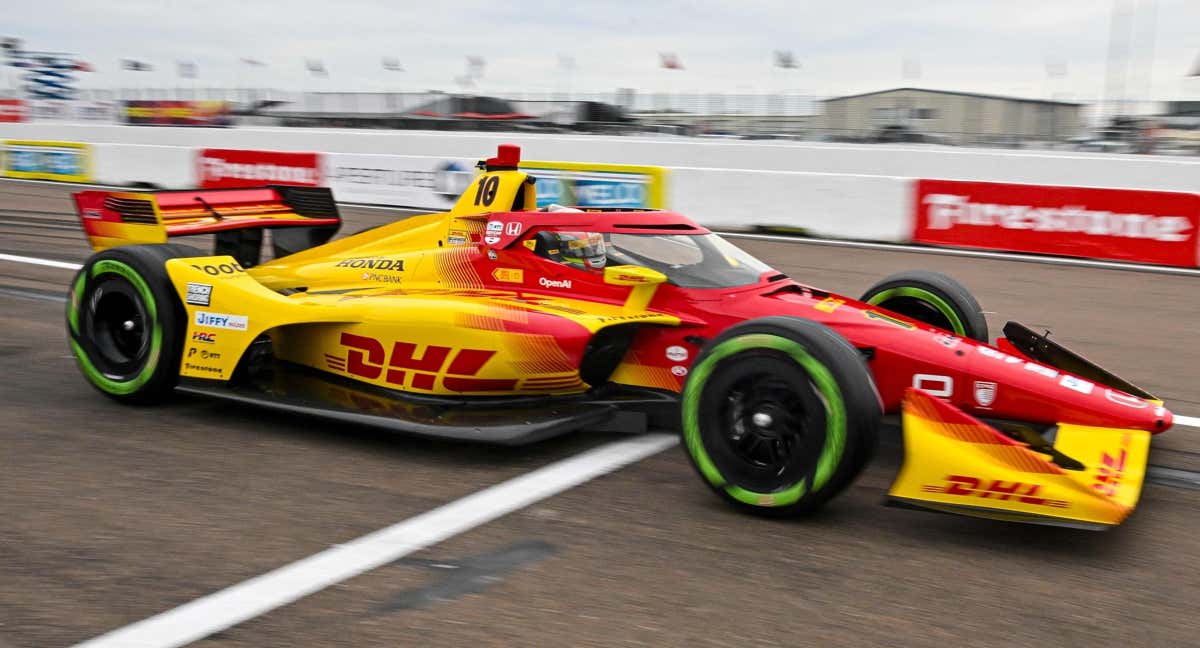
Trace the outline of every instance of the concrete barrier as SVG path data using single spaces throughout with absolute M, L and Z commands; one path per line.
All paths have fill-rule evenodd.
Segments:
M 134 186 L 145 185 L 166 189 L 176 189 L 191 188 L 197 185 L 195 151 L 192 147 L 113 143 L 101 143 L 93 145 L 93 177 L 98 184 L 121 186 Z
M 146 127 L 103 124 L 0 123 L 0 138 L 57 140 L 177 146 L 439 157 L 477 159 L 505 141 L 521 144 L 526 159 L 720 169 L 787 171 L 857 175 L 916 177 L 1074 186 L 1183 191 L 1200 191 L 1200 159 L 1094 153 L 976 149 L 928 145 L 872 145 L 716 140 L 662 136 L 616 136 L 519 133 L 484 133 L 287 128 L 206 128 Z
M 900 242 L 907 241 L 911 233 L 909 212 L 912 179 L 899 177 L 789 172 L 676 168 L 671 171 L 671 208 L 686 214 L 707 227 L 747 229 L 757 226 L 775 226 L 801 229 L 809 235 L 828 238 Z
M 666 167 L 669 171 L 667 205 L 711 227 L 746 228 L 763 225 L 799 228 L 814 236 L 896 242 L 912 240 L 912 187 L 917 178 L 1167 191 L 1200 192 L 1200 160 L 1148 156 L 965 149 L 925 145 L 858 145 L 716 140 L 686 138 L 507 133 L 467 133 L 330 129 L 141 127 L 103 124 L 0 123 L 0 138 L 86 142 L 95 145 L 93 175 L 98 182 L 118 185 L 149 184 L 164 188 L 197 187 L 196 150 L 207 148 L 321 152 L 327 169 L 336 170 L 331 181 L 342 200 L 413 205 L 404 171 L 419 161 L 421 190 L 446 192 L 461 165 L 492 153 L 499 143 L 512 142 L 522 145 L 524 159 Z M 449 199 L 419 204 L 434 209 Z

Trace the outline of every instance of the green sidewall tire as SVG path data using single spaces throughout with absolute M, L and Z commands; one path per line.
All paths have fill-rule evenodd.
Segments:
M 741 510 L 772 517 L 797 515 L 813 511 L 848 486 L 874 454 L 882 414 L 880 400 L 869 370 L 859 352 L 832 329 L 813 321 L 781 316 L 752 320 L 733 326 L 707 344 L 691 368 L 681 399 L 681 431 L 688 458 L 705 483 L 725 500 Z M 806 411 L 804 438 L 776 482 L 761 475 L 749 478 L 729 452 L 728 429 L 719 413 L 728 389 L 737 381 L 754 375 L 768 375 L 795 388 L 817 412 Z
M 986 319 L 979 304 L 970 291 L 950 277 L 933 271 L 917 270 L 898 273 L 885 278 L 866 291 L 860 300 L 946 330 L 958 335 L 987 343 L 989 339 Z
M 92 255 L 72 280 L 66 310 L 68 343 L 82 373 L 97 390 L 119 401 L 135 403 L 155 403 L 168 399 L 177 381 L 184 334 L 186 329 L 185 313 L 165 268 L 165 262 L 172 258 L 195 256 L 195 250 L 184 246 L 166 245 L 138 245 L 114 248 Z M 141 302 L 146 320 L 143 326 L 149 341 L 144 353 L 140 354 L 129 370 L 119 373 L 103 371 L 106 364 L 96 341 L 89 336 L 93 293 L 102 283 L 116 280 Z

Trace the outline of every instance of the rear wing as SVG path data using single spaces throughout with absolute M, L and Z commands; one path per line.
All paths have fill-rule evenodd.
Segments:
M 244 267 L 255 266 L 260 260 L 263 229 L 273 229 L 271 239 L 276 259 L 327 242 L 339 229 L 341 220 L 330 189 L 321 187 L 268 186 L 257 188 L 242 188 L 189 191 L 132 192 L 84 191 L 75 193 L 74 198 L 81 223 L 92 247 L 97 251 L 123 245 L 167 242 L 169 237 L 215 234 L 214 254 L 234 256 Z

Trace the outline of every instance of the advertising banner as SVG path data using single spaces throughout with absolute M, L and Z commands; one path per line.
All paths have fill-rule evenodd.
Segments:
M 328 153 L 323 156 L 326 162 L 325 177 L 338 200 L 348 202 L 400 206 L 436 210 L 449 209 L 470 184 L 476 173 L 474 166 L 475 160 L 446 158 L 382 155 Z
M 261 186 L 271 184 L 307 186 L 319 186 L 323 185 L 321 154 L 309 152 L 290 152 L 220 149 L 200 149 L 197 157 L 199 184 L 200 188 L 215 188 Z M 345 200 L 341 195 L 338 200 Z
M 521 168 L 535 176 L 539 208 L 552 204 L 572 206 L 602 208 L 665 208 L 665 171 L 662 167 L 559 162 L 528 161 L 521 163 Z
M 1196 266 L 1200 212 L 1200 196 L 1190 193 L 936 180 L 916 180 L 913 202 L 913 242 L 920 243 L 1093 258 L 1178 266 Z
M 104 121 L 111 122 L 115 121 L 116 113 L 115 104 L 107 102 L 52 100 L 34 100 L 27 103 L 29 116 L 27 121 Z
M 476 175 L 475 159 L 329 153 L 325 155 L 327 181 L 340 201 L 441 210 L 450 208 Z M 555 204 L 588 207 L 658 208 L 664 207 L 664 169 L 657 167 L 535 161 L 522 161 L 520 168 L 535 176 L 539 207 Z
M 0 122 L 20 122 L 27 121 L 28 117 L 28 113 L 27 106 L 23 100 L 19 99 L 0 99 Z
M 232 126 L 231 106 L 228 102 L 220 101 L 154 100 L 129 100 L 122 103 L 124 123 L 135 125 L 184 126 Z
M 83 183 L 92 181 L 91 172 L 90 149 L 88 144 L 71 142 L 8 140 L 3 142 L 3 177 Z

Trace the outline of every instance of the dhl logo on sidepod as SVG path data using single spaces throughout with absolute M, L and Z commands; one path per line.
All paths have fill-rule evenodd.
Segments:
M 422 348 L 417 344 L 399 341 L 394 342 L 388 354 L 382 342 L 373 338 L 342 332 L 339 343 L 348 349 L 345 358 L 325 353 L 326 366 L 333 370 L 373 381 L 382 378 L 385 382 L 397 386 L 429 391 L 434 390 L 440 377 L 441 385 L 446 391 L 460 392 L 505 391 L 515 388 L 516 379 L 480 379 L 474 377 L 495 354 L 494 350 L 462 349 L 428 344 Z

